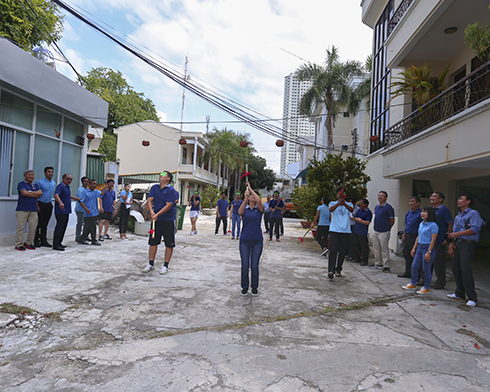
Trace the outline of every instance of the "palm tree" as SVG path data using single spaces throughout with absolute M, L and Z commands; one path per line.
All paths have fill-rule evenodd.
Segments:
M 329 153 L 333 142 L 333 125 L 337 114 L 346 109 L 354 114 L 358 111 L 360 101 L 352 94 L 352 90 L 349 86 L 349 82 L 352 76 L 363 75 L 363 66 L 361 62 L 353 60 L 341 62 L 339 57 L 338 50 L 334 45 L 331 50 L 327 49 L 326 54 L 326 58 L 324 66 L 319 65 L 312 63 L 307 63 L 300 66 L 296 72 L 296 77 L 301 81 L 311 80 L 313 83 L 311 87 L 302 97 L 300 103 L 300 114 L 305 115 L 311 115 L 312 111 L 314 105 L 321 103 L 325 104 L 327 115 L 325 124 L 327 131 L 327 149 Z

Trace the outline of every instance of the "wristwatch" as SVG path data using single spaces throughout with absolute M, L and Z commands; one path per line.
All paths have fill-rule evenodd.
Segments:
M 430 254 L 431 254 L 431 251 L 430 250 L 426 251 Z

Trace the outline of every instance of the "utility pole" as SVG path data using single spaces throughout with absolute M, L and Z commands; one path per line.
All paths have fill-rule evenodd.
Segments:
M 206 115 L 206 132 L 210 131 L 209 130 L 210 116 L 208 115 Z
M 184 114 L 185 98 L 186 83 L 190 78 L 187 73 L 188 59 L 188 58 L 186 55 L 185 61 L 184 80 L 183 92 L 182 97 L 181 117 L 180 128 L 181 133 L 183 129 L 183 118 Z

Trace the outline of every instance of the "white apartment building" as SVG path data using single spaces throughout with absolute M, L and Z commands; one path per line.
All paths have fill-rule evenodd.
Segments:
M 483 64 L 464 43 L 464 31 L 467 26 L 478 21 L 481 25 L 490 25 L 489 1 L 467 0 L 362 0 L 362 22 L 373 28 L 373 75 L 371 101 L 370 140 L 367 170 L 373 181 L 368 184 L 368 197 L 374 205 L 379 191 L 384 189 L 389 195 L 388 202 L 395 208 L 396 222 L 391 235 L 391 248 L 396 249 L 396 232 L 404 228 L 404 216 L 408 208 L 409 197 L 414 194 L 422 196 L 422 205 L 429 205 L 428 195 L 437 189 L 446 195 L 446 204 L 455 216 L 457 199 L 461 193 L 468 193 L 476 197 L 475 207 L 485 219 L 490 219 L 490 62 Z M 412 97 L 408 95 L 397 97 L 390 102 L 390 82 L 410 65 L 419 66 L 432 63 L 432 75 L 435 79 L 449 64 L 449 88 L 418 109 L 413 110 Z M 481 232 L 480 244 L 489 245 L 489 232 Z
M 288 164 L 299 161 L 300 157 L 297 148 L 297 144 L 286 140 L 296 136 L 303 137 L 313 136 L 315 131 L 315 125 L 311 123 L 307 117 L 299 117 L 299 104 L 302 96 L 308 91 L 312 84 L 312 81 L 299 81 L 292 72 L 291 74 L 285 77 L 284 97 L 283 108 L 283 134 L 285 137 L 285 142 L 281 152 L 281 156 L 280 175 L 286 174 Z

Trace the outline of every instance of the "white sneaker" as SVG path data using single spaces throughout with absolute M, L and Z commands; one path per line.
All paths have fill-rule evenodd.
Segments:
M 476 306 L 476 302 L 471 300 L 467 300 L 469 301 L 466 303 L 467 306 L 474 307 Z
M 195 235 L 194 231 L 191 231 L 190 234 L 191 236 Z
M 197 235 L 198 233 L 197 229 L 196 231 L 193 232 L 193 235 Z
M 153 266 L 149 264 L 141 271 L 145 273 L 146 273 L 150 271 L 155 269 L 154 266 Z
M 326 256 L 326 255 L 329 251 L 329 250 L 327 247 L 321 254 L 321 256 Z
M 219 236 L 219 234 L 217 233 L 215 233 L 215 236 Z
M 160 273 L 162 275 L 167 274 L 168 270 L 168 268 L 164 266 L 162 266 Z
M 447 294 L 447 297 L 453 299 L 464 299 L 458 296 L 454 293 L 450 294 Z

